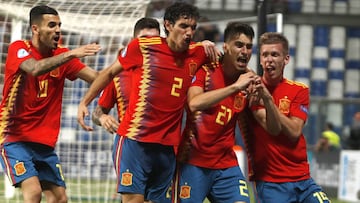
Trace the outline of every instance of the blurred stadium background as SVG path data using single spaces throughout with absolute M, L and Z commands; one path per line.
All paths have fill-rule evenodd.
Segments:
M 257 36 L 265 31 L 275 31 L 282 32 L 289 38 L 291 61 L 285 70 L 285 77 L 308 84 L 311 91 L 311 108 L 304 132 L 309 146 L 309 158 L 314 178 L 326 189 L 330 196 L 351 202 L 360 201 L 356 194 L 360 187 L 360 162 L 357 154 L 344 155 L 339 153 L 317 155 L 311 151 L 322 131 L 325 123 L 330 122 L 334 124 L 336 132 L 341 136 L 343 151 L 347 150 L 346 142 L 354 113 L 360 110 L 360 0 L 181 0 L 194 4 L 200 9 L 202 17 L 194 40 L 208 39 L 216 42 L 220 48 L 222 41 L 222 34 L 227 22 L 236 20 L 250 23 L 255 28 Z M 40 4 L 47 4 L 57 9 L 63 22 L 62 27 L 62 45 L 72 48 L 90 42 L 99 42 L 103 48 L 97 56 L 83 59 L 90 67 L 100 70 L 110 64 L 114 59 L 118 48 L 125 45 L 131 36 L 134 22 L 144 16 L 155 17 L 161 21 L 165 7 L 177 0 L 87 0 L 0 0 L 0 86 L 3 85 L 5 59 L 9 43 L 17 39 L 30 39 L 31 34 L 28 28 L 28 14 L 31 7 Z M 68 187 L 70 202 L 120 202 L 119 197 L 115 192 L 115 175 L 112 168 L 111 151 L 113 136 L 98 127 L 91 133 L 82 130 L 76 122 L 77 106 L 88 85 L 80 81 L 66 83 L 64 94 L 61 134 L 57 149 L 61 159 Z M 18 191 L 11 188 L 3 177 L 5 184 L 0 183 L 0 202 L 22 202 Z M 257 46 L 255 46 L 250 64 L 251 68 L 258 71 Z M 91 111 L 96 105 L 96 100 L 89 107 Z M 0 176 L 4 174 L 0 166 Z M 93 125 L 88 118 L 87 123 Z M 352 167 L 352 171 L 345 171 Z M 239 146 L 243 143 L 239 140 Z

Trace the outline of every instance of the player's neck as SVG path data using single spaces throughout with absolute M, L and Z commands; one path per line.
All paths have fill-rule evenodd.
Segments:
M 223 71 L 227 81 L 235 82 L 241 74 L 245 73 L 247 71 L 245 70 L 240 70 L 233 65 L 232 61 L 227 60 L 225 56 L 222 62 L 222 65 Z
M 52 54 L 52 52 L 53 50 L 42 44 L 40 41 L 36 40 L 33 39 L 31 42 L 33 47 L 35 47 L 41 55 L 41 56 L 46 57 L 51 56 Z
M 183 52 L 187 50 L 187 47 L 186 49 L 182 47 L 180 47 L 173 41 L 168 37 L 166 39 L 167 44 L 169 47 L 171 51 L 181 53 L 179 52 Z
M 276 87 L 283 79 L 283 77 L 272 78 L 264 76 L 263 75 L 262 80 L 267 87 Z

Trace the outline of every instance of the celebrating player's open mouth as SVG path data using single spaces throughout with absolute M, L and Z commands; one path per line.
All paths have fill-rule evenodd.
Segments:
M 54 39 L 54 45 L 56 48 L 60 39 L 60 35 L 55 35 L 53 39 Z
M 269 73 L 269 74 L 274 73 L 275 69 L 275 67 L 271 66 L 266 66 L 265 70 Z
M 245 56 L 240 56 L 237 58 L 237 62 L 239 66 L 245 66 L 246 67 L 247 66 L 248 58 Z

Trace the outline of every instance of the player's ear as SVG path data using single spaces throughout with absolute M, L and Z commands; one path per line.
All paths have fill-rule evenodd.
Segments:
M 224 53 L 226 53 L 228 48 L 227 44 L 225 43 L 223 43 L 223 49 Z
M 31 24 L 31 30 L 33 34 L 38 33 L 38 25 L 37 24 L 33 24 L 32 26 Z
M 164 26 L 166 30 L 170 32 L 171 31 L 173 26 L 171 22 L 168 20 L 164 20 Z
M 286 55 L 284 59 L 284 60 L 286 66 L 289 62 L 290 60 L 290 55 Z

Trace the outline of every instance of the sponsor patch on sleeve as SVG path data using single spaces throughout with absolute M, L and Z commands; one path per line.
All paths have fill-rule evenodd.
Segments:
M 26 50 L 22 48 L 23 49 L 19 49 L 17 53 L 17 57 L 19 58 L 23 58 L 29 55 L 28 51 L 26 51 Z
M 125 57 L 127 53 L 127 47 L 128 49 L 127 45 L 125 48 L 121 50 L 121 57 L 125 58 L 123 57 Z
M 301 111 L 306 112 L 304 113 L 308 114 L 308 108 L 303 105 L 300 106 Z

